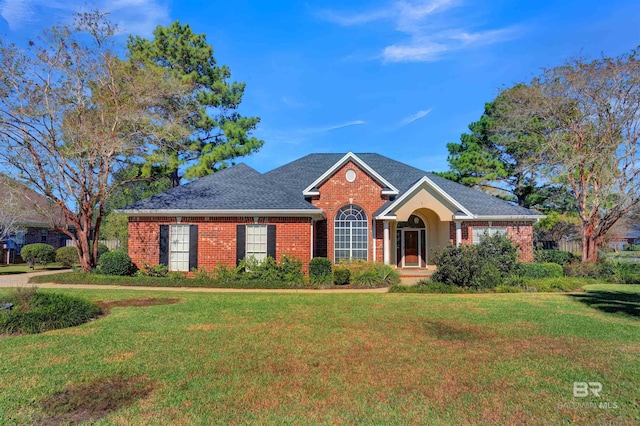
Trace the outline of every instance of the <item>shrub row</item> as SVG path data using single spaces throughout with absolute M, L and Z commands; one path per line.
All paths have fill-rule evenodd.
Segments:
M 56 262 L 60 263 L 65 267 L 70 267 L 79 263 L 79 257 L 76 247 L 72 246 L 67 246 L 56 249 L 51 245 L 43 243 L 27 244 L 21 249 L 21 258 L 33 269 L 36 264 L 41 265 L 45 265 L 49 263 Z M 104 244 L 98 243 L 98 261 L 101 256 L 109 251 L 108 247 Z M 93 245 L 90 246 L 92 250 Z
M 40 293 L 33 289 L 31 294 L 25 295 L 25 290 L 21 290 L 6 298 L 4 302 L 14 303 L 14 310 L 0 314 L 0 333 L 26 333 L 30 334 L 80 325 L 103 313 L 100 307 L 89 301 L 79 298 L 56 293 Z
M 571 253 L 566 251 L 556 250 L 534 250 L 534 262 L 539 263 L 556 263 L 560 265 L 566 265 L 579 259 Z

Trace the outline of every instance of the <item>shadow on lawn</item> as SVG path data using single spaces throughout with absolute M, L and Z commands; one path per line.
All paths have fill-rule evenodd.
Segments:
M 640 318 L 640 294 L 623 292 L 609 291 L 587 291 L 589 292 L 578 294 L 571 294 L 569 296 L 586 305 L 606 313 L 619 314 Z

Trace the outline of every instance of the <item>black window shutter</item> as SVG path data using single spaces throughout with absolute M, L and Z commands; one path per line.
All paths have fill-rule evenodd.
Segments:
M 246 225 L 237 225 L 236 240 L 236 265 L 238 265 L 242 259 L 244 259 L 245 255 L 246 237 Z
M 163 265 L 168 266 L 169 251 L 169 225 L 160 225 L 159 251 L 159 263 Z
M 267 256 L 276 259 L 276 225 L 267 225 Z
M 198 225 L 190 225 L 189 240 L 189 270 L 192 270 L 194 268 L 198 269 Z

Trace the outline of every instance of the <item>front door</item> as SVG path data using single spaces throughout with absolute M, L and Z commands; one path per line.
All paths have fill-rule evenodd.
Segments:
M 404 258 L 405 266 L 410 267 L 416 267 L 420 266 L 419 247 L 419 231 L 413 231 L 406 230 L 404 233 Z

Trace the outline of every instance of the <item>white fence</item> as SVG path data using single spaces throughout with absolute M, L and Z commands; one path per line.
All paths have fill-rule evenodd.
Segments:
M 111 250 L 119 249 L 120 247 L 120 241 L 118 240 L 98 240 L 98 242 L 105 245 Z M 75 246 L 75 245 L 74 241 L 70 240 L 66 240 L 65 245 L 68 246 Z

